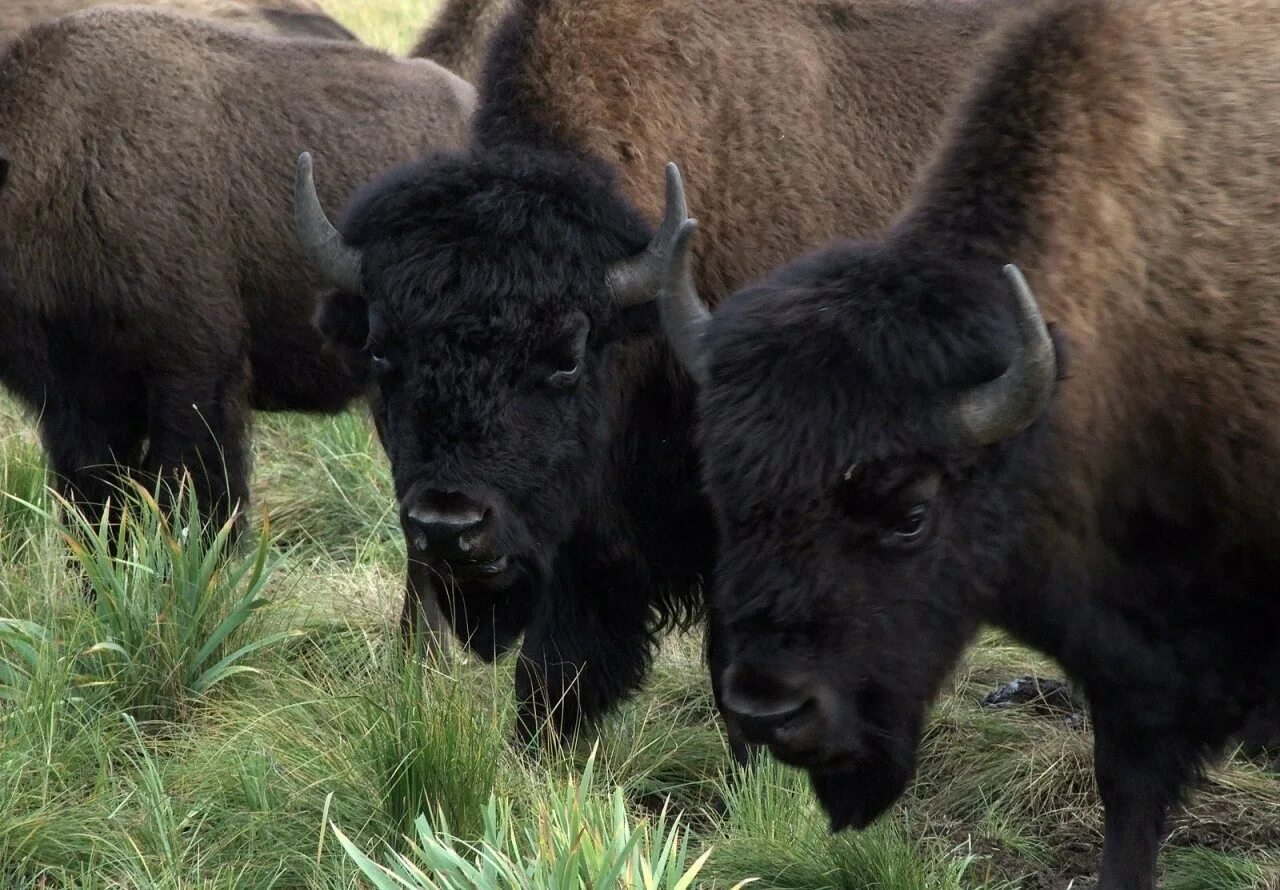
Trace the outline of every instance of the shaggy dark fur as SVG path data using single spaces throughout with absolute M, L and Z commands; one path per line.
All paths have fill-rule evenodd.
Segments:
M 0 243 L 5 279 L 0 299 L 0 381 L 36 414 L 50 461 L 63 493 L 95 517 L 116 481 L 110 464 L 146 479 L 192 469 L 201 498 L 216 521 L 247 494 L 249 409 L 337 411 L 368 388 L 367 369 L 352 370 L 326 348 L 312 323 L 320 283 L 296 250 L 288 199 L 297 152 L 308 148 L 323 155 L 324 185 L 334 200 L 389 163 L 460 140 L 470 109 L 471 87 L 431 62 L 403 61 L 352 43 L 274 40 L 165 11 L 117 7 L 92 10 L 35 27 L 14 43 L 0 62 L 0 149 L 10 168 L 0 199 Z
M 314 0 L 130 0 L 129 5 L 151 6 L 196 15 L 230 24 L 244 26 L 265 34 L 287 37 L 306 37 L 356 41 L 356 36 L 331 17 Z M 111 5 L 103 0 L 0 0 L 0 44 L 5 43 L 33 25 L 92 7 Z
M 943 102 L 994 9 L 987 4 L 741 0 L 537 0 L 517 8 L 493 40 L 469 152 L 430 159 L 373 185 L 348 212 L 343 234 L 364 253 L 364 302 L 339 294 L 321 322 L 336 340 L 383 369 L 378 417 L 394 469 L 403 515 L 441 494 L 486 505 L 493 528 L 490 556 L 511 557 L 501 575 L 440 590 L 458 633 L 486 657 L 507 648 L 526 630 L 517 681 L 523 733 L 531 734 L 555 703 L 553 729 L 565 730 L 604 713 L 643 681 L 660 627 L 689 622 L 701 609 L 700 577 L 709 573 L 714 546 L 708 513 L 697 486 L 690 386 L 658 340 L 652 306 L 618 311 L 605 285 L 608 266 L 641 250 L 651 234 L 641 213 L 657 216 L 663 162 L 680 161 L 708 230 L 701 284 L 715 294 L 852 225 L 868 233 L 888 218 L 941 124 Z M 575 367 L 575 383 L 557 385 Z
M 929 704 L 980 622 L 994 622 L 1058 659 L 1090 697 L 1106 826 L 1102 889 L 1150 890 L 1167 811 L 1200 767 L 1232 734 L 1273 722 L 1280 695 L 1280 516 L 1274 506 L 1280 479 L 1280 328 L 1277 324 L 1280 146 L 1280 14 L 1274 6 L 1210 1 L 1052 0 L 1009 28 L 978 75 L 906 213 L 881 241 L 840 244 L 785 266 L 723 304 L 706 334 L 711 376 L 699 402 L 703 471 L 721 540 L 712 602 L 713 674 L 744 713 L 744 732 L 805 769 L 835 828 L 867 825 L 897 798 L 914 772 L 916 746 Z M 1012 294 L 999 268 L 1013 260 L 1026 270 L 1044 313 L 1073 353 L 1050 411 L 1024 432 L 990 446 L 958 450 L 948 443 L 949 408 L 959 392 L 1004 370 L 1015 349 Z

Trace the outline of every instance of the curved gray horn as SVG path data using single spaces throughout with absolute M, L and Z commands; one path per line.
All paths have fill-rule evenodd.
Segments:
M 703 337 L 712 316 L 699 296 L 693 281 L 690 256 L 692 237 L 697 227 L 696 220 L 686 219 L 682 223 L 664 255 L 662 282 L 659 297 L 659 313 L 668 342 L 688 372 L 699 386 L 705 385 L 708 378 L 707 355 Z
M 616 303 L 621 308 L 647 303 L 656 297 L 662 282 L 664 259 L 668 246 L 676 237 L 688 214 L 682 178 L 676 163 L 668 163 L 666 169 L 666 201 L 663 219 L 657 231 L 645 249 L 637 255 L 616 263 L 608 272 L 607 281 Z
M 1015 293 L 1017 308 L 1017 329 L 1020 345 L 1009 367 L 996 379 L 970 389 L 960 397 L 955 407 L 956 437 L 962 445 L 988 445 L 1015 434 L 1030 425 L 1047 407 L 1053 395 L 1056 377 L 1056 357 L 1053 342 L 1038 307 L 1035 297 L 1018 267 L 1009 263 L 1003 270 Z
M 358 294 L 362 291 L 360 252 L 345 245 L 340 234 L 330 222 L 320 202 L 313 179 L 311 155 L 304 151 L 298 158 L 295 177 L 294 202 L 295 234 L 301 251 L 312 266 L 335 287 L 347 293 Z

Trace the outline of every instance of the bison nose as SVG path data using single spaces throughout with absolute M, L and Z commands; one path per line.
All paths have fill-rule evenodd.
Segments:
M 493 544 L 494 510 L 490 507 L 480 503 L 461 493 L 431 490 L 422 493 L 405 511 L 405 528 L 413 547 L 430 558 L 444 561 L 472 563 L 492 561 L 496 556 Z
M 785 676 L 764 671 L 752 665 L 736 662 L 729 665 L 723 673 L 720 694 L 721 705 L 734 717 L 750 742 L 768 745 L 780 754 L 793 753 L 799 756 L 816 752 L 823 739 L 825 723 L 816 684 L 798 676 Z

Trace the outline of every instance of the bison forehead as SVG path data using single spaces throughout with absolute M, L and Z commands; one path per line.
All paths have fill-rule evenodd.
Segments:
M 812 516 L 852 463 L 884 461 L 917 456 L 937 439 L 933 429 L 935 406 L 929 399 L 897 393 L 883 393 L 858 387 L 835 387 L 792 378 L 789 386 L 784 373 L 754 389 L 716 384 L 714 379 L 704 392 L 700 406 L 704 476 L 710 490 L 731 511 L 748 517 L 792 513 Z
M 989 380 L 1006 367 L 1017 344 L 1011 295 L 996 262 L 920 259 L 875 245 L 842 244 L 797 260 L 757 284 L 732 296 L 716 314 L 710 335 L 712 377 L 745 382 L 753 388 L 779 378 L 801 386 L 812 380 L 825 387 L 833 380 L 862 392 L 861 398 L 872 402 L 898 394 L 935 395 Z
M 994 378 L 1010 363 L 1016 340 L 1009 298 L 996 270 L 908 266 L 858 245 L 830 249 L 797 262 L 730 299 L 716 314 L 709 333 L 710 379 L 701 397 L 702 434 L 710 481 L 749 497 L 752 490 L 801 501 L 829 488 L 851 461 L 892 459 L 930 451 L 939 440 L 951 400 L 966 387 Z M 715 471 L 720 465 L 734 469 L 720 478 Z
M 512 300 L 535 304 L 606 298 L 601 286 L 607 265 L 642 250 L 650 234 L 646 225 L 617 189 L 611 174 L 589 162 L 556 153 L 534 151 L 516 156 L 490 153 L 444 154 L 391 172 L 365 190 L 355 199 L 343 223 L 344 238 L 374 259 L 379 271 L 404 291 L 406 285 L 440 299 L 456 299 L 456 306 L 465 311 L 470 300 L 497 306 Z

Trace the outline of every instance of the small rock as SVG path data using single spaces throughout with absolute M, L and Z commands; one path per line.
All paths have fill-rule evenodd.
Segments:
M 1017 678 L 994 689 L 980 700 L 982 707 L 992 709 L 1007 709 L 1028 706 L 1038 713 L 1064 717 L 1069 727 L 1075 729 L 1084 728 L 1084 704 L 1078 699 L 1069 685 L 1063 680 L 1030 676 Z

